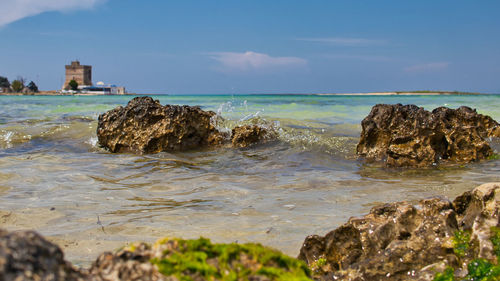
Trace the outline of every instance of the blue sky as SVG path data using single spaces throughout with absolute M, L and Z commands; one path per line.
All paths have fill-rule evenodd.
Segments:
M 448 1 L 354 0 L 184 0 L 180 1 L 124 0 L 0 0 L 0 75 L 13 79 L 20 75 L 36 82 L 42 90 L 59 89 L 63 83 L 64 65 L 75 59 L 93 66 L 93 80 L 122 85 L 130 92 L 179 94 L 296 93 L 357 92 L 409 90 L 456 90 L 500 93 L 500 0 L 469 1 L 459 0 Z

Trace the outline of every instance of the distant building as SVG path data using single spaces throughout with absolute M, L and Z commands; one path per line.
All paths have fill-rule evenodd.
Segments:
M 63 86 L 63 90 L 67 90 L 70 89 L 69 84 L 70 80 L 75 80 L 79 86 L 92 86 L 92 66 L 86 65 L 80 65 L 80 61 L 72 61 L 70 65 L 65 66 L 66 70 L 65 81 Z
M 97 82 L 96 86 L 93 86 L 92 81 L 92 66 L 86 65 L 80 65 L 80 61 L 74 61 L 69 65 L 65 65 L 66 71 L 65 82 L 62 89 L 61 93 L 82 94 L 105 95 L 121 95 L 126 94 L 125 87 L 119 87 L 115 85 L 109 84 L 107 85 L 102 82 Z M 71 80 L 75 80 L 78 84 L 78 89 L 73 91 L 69 85 Z
M 126 93 L 125 91 L 125 87 L 120 87 L 111 84 L 107 85 L 102 82 L 98 82 L 95 86 L 79 86 L 79 90 L 81 93 L 88 94 L 93 94 L 114 95 L 122 95 Z

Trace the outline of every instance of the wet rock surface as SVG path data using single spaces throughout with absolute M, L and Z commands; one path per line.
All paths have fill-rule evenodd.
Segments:
M 487 137 L 500 137 L 500 125 L 490 117 L 478 113 L 469 107 L 463 106 L 457 109 L 451 109 L 444 107 L 439 107 L 430 112 L 414 105 L 403 105 L 399 104 L 393 105 L 380 104 L 373 107 L 370 113 L 362 122 L 362 131 L 359 143 L 357 147 L 357 154 L 371 161 L 384 161 L 388 166 L 401 167 L 423 167 L 446 162 L 453 163 L 467 163 L 487 158 L 492 155 L 493 151 L 487 141 Z
M 126 107 L 118 107 L 99 116 L 97 134 L 100 145 L 114 152 L 154 153 L 164 151 L 180 151 L 201 148 L 212 145 L 220 145 L 226 137 L 216 129 L 210 120 L 215 116 L 215 112 L 202 110 L 198 107 L 170 105 L 162 106 L 158 100 L 154 100 L 150 97 L 136 97 L 129 102 Z
M 434 275 L 447 267 L 460 268 L 473 258 L 482 258 L 497 263 L 491 240 L 493 229 L 499 226 L 500 183 L 484 184 L 456 198 L 453 202 L 440 198 L 423 199 L 416 205 L 405 202 L 387 204 L 375 207 L 365 216 L 358 218 L 351 218 L 348 222 L 324 236 L 313 235 L 306 238 L 301 249 L 299 257 L 315 269 L 315 277 L 319 280 L 433 280 Z M 471 245 L 463 256 L 456 253 L 456 234 L 464 231 L 470 233 Z M 468 270 L 462 267 L 462 273 Z
M 153 257 L 153 253 L 149 245 L 142 243 L 131 249 L 123 249 L 114 254 L 109 252 L 101 254 L 91 266 L 90 271 L 89 280 L 96 281 L 136 280 L 149 281 L 174 280 L 176 279 L 170 279 L 160 273 L 157 267 L 149 262 Z
M 278 138 L 275 130 L 256 125 L 244 125 L 235 127 L 230 134 L 219 131 L 214 125 L 219 117 L 213 111 L 204 111 L 195 106 L 161 105 L 158 100 L 154 100 L 150 97 L 135 97 L 124 107 L 120 106 L 99 116 L 97 132 L 99 144 L 112 152 L 150 153 L 180 151 L 225 145 L 231 142 L 232 146 L 240 148 L 266 142 Z
M 65 261 L 62 250 L 56 245 L 51 243 L 38 234 L 32 231 L 18 232 L 8 232 L 0 229 L 0 280 L 14 280 L 18 281 L 25 280 L 41 280 L 45 281 L 68 280 L 68 281 L 85 280 L 86 273 L 78 270 Z
M 276 139 L 277 137 L 276 133 L 273 131 L 257 125 L 246 125 L 242 126 L 238 126 L 232 129 L 231 138 L 232 145 L 235 147 L 239 147 L 241 148 L 250 146 L 255 144 L 264 143 Z

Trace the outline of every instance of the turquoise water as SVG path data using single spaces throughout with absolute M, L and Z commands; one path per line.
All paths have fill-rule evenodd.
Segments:
M 0 226 L 9 229 L 35 229 L 63 247 L 69 260 L 84 265 L 90 263 L 101 251 L 114 249 L 131 241 L 151 241 L 164 236 L 191 238 L 204 236 L 219 242 L 258 242 L 275 247 L 291 255 L 297 255 L 303 240 L 308 234 L 323 234 L 345 222 L 349 217 L 361 215 L 380 202 L 412 200 L 438 195 L 452 197 L 485 182 L 500 181 L 500 160 L 492 160 L 467 165 L 424 169 L 388 169 L 364 164 L 355 154 L 355 147 L 359 139 L 361 121 L 376 103 L 416 104 L 430 110 L 440 106 L 456 107 L 467 105 L 500 121 L 500 95 L 462 96 L 390 96 L 224 95 L 156 96 L 162 104 L 200 105 L 203 109 L 215 111 L 227 120 L 219 128 L 226 131 L 239 124 L 251 122 L 274 125 L 280 135 L 278 143 L 245 149 L 222 148 L 178 153 L 161 153 L 149 155 L 111 154 L 99 147 L 95 133 L 98 115 L 119 105 L 125 105 L 132 96 L 0 96 Z M 499 140 L 492 140 L 493 147 L 499 152 Z

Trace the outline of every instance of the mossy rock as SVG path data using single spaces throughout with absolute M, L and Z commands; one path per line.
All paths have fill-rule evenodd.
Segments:
M 234 243 L 228 244 L 212 244 L 209 239 L 201 238 L 196 240 L 170 239 L 164 239 L 157 242 L 153 248 L 155 253 L 154 258 L 150 261 L 156 265 L 161 273 L 167 276 L 174 276 L 183 281 L 192 280 L 285 280 L 293 281 L 310 280 L 311 273 L 305 262 L 287 256 L 276 250 L 255 243 L 241 244 Z
M 457 278 L 455 275 L 455 269 L 451 267 L 447 267 L 442 273 L 436 273 L 435 277 L 432 281 L 453 281 L 457 280 L 488 281 L 500 281 L 500 229 L 496 227 L 490 228 L 491 233 L 490 240 L 493 246 L 493 250 L 497 258 L 498 259 L 494 262 L 481 258 L 475 257 L 467 263 L 467 275 L 462 278 Z M 457 231 L 453 238 L 455 255 L 460 259 L 465 259 L 470 249 L 473 248 L 470 231 Z

